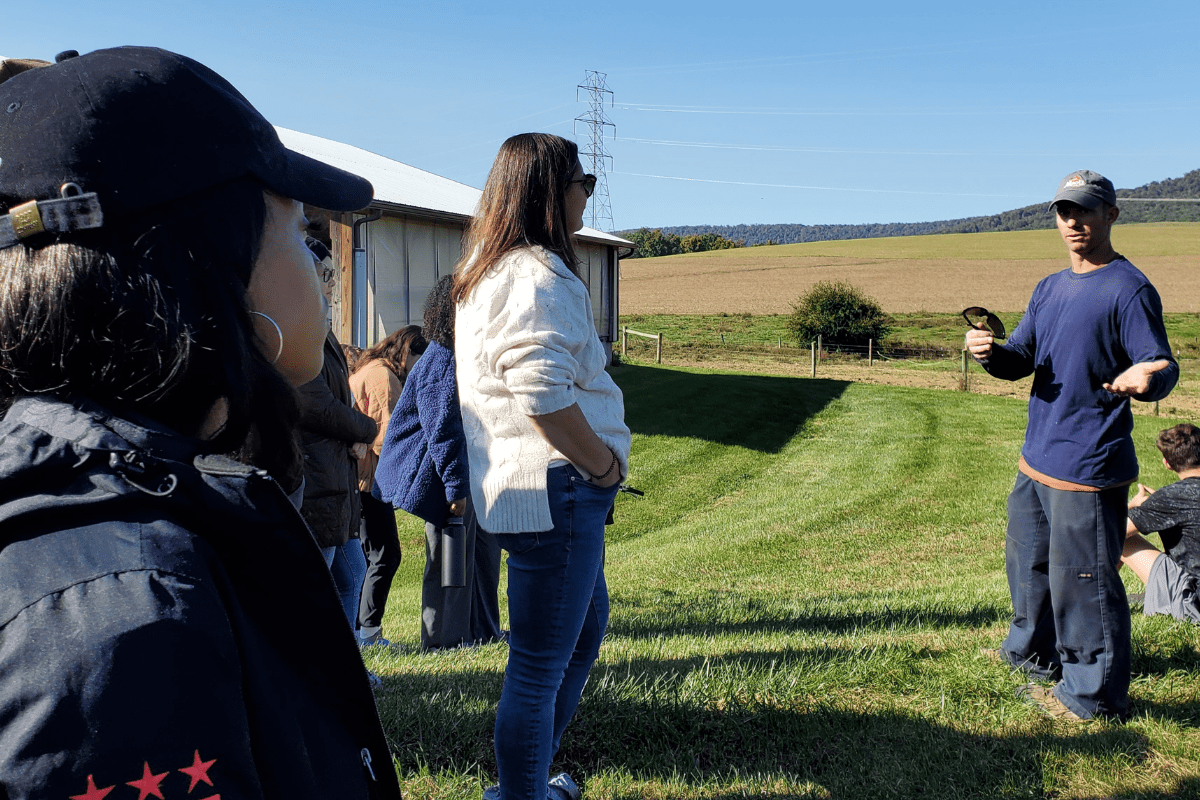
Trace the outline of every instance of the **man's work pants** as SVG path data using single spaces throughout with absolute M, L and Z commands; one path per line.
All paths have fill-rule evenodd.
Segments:
M 1124 717 L 1127 712 L 1130 675 L 1130 615 L 1124 586 L 1118 575 L 1126 525 L 1127 486 L 1095 492 L 1074 492 L 1049 488 L 1020 473 L 1008 501 L 1006 569 L 1014 613 L 1008 636 L 1001 648 L 1012 664 L 1040 677 L 1062 677 L 1054 691 L 1059 700 L 1084 719 L 1099 715 Z

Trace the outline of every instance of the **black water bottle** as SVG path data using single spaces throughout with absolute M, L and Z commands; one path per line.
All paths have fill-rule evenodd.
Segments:
M 466 582 L 466 549 L 464 521 L 462 517 L 450 517 L 441 531 L 441 546 L 442 564 L 441 583 L 443 588 L 464 587 Z

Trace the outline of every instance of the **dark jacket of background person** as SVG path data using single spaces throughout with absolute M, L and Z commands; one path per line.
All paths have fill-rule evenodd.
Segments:
M 117 798 L 131 782 L 143 796 L 219 796 L 225 800 L 274 798 L 401 797 L 360 656 L 337 603 L 328 569 L 297 513 L 267 472 L 218 456 L 198 454 L 199 442 L 145 421 L 118 418 L 90 403 L 27 398 L 18 400 L 0 423 L 0 785 L 6 798 L 100 796 L 115 786 Z
M 372 442 L 376 435 L 376 424 L 372 419 L 353 408 L 345 357 L 331 332 L 326 338 L 322 371 L 318 377 L 298 389 L 301 413 L 299 429 L 304 458 L 305 485 L 302 512 L 319 545 L 323 547 L 341 546 L 358 531 L 361 511 L 359 498 L 357 462 L 349 448 L 357 442 Z
M 423 355 L 409 373 L 400 398 L 390 420 L 375 475 L 384 500 L 438 527 L 444 526 L 448 517 L 448 503 L 467 496 L 469 489 L 469 470 L 455 375 L 454 352 L 431 340 Z

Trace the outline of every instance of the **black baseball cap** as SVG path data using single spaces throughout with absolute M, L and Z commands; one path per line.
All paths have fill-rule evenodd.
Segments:
M 352 211 L 368 206 L 374 194 L 370 181 L 285 148 L 272 125 L 231 84 L 201 63 L 165 50 L 147 47 L 119 47 L 78 55 L 71 50 L 61 54 L 56 64 L 29 69 L 0 84 L 0 214 L 33 201 L 52 201 L 69 194 L 94 196 L 104 217 L 120 217 L 160 205 L 228 180 L 250 175 L 279 195 L 332 211 Z

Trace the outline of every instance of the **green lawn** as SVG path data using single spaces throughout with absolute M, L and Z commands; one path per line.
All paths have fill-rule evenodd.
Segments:
M 583 784 L 586 798 L 883 797 L 1200 797 L 1200 629 L 1165 618 L 1134 618 L 1132 717 L 1127 724 L 1054 722 L 1013 697 L 1021 680 L 977 653 L 1002 639 L 1010 609 L 1003 572 L 1004 500 L 1013 479 L 1025 419 L 1024 403 L 1003 398 L 806 379 L 626 366 L 615 368 L 635 436 L 631 483 L 647 492 L 643 500 L 620 496 L 605 568 L 612 597 L 611 630 L 557 762 Z M 378 701 L 408 797 L 474 798 L 495 775 L 490 736 L 506 653 L 500 645 L 444 654 L 416 655 L 421 554 L 419 525 L 404 519 L 405 557 L 385 622 L 386 635 L 406 645 L 406 652 L 372 654 L 367 663 L 385 679 Z M 1173 420 L 1138 417 L 1136 435 L 1146 482 L 1159 486 L 1170 478 L 1153 459 L 1153 435 Z

